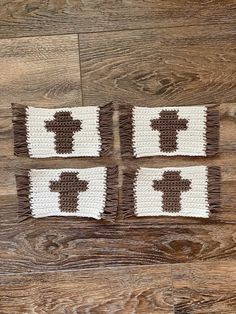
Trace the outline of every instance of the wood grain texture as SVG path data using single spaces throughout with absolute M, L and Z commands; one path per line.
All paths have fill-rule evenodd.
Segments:
M 210 263 L 202 263 L 190 264 L 186 267 L 182 265 L 176 265 L 172 267 L 173 291 L 174 313 L 177 314 L 189 313 L 194 314 L 210 313 L 219 314 L 234 314 L 236 311 L 236 285 L 235 262 L 214 262 Z
M 4 274 L 9 273 L 54 271 L 60 271 L 64 270 L 126 266 L 133 265 L 151 265 L 167 263 L 181 263 L 203 261 L 233 260 L 236 256 L 235 242 L 236 226 L 220 224 L 207 225 L 201 224 L 168 224 L 148 223 L 112 224 L 100 222 L 80 221 L 76 219 L 46 218 L 48 219 L 28 220 L 21 223 L 3 224 L 0 233 L 0 273 Z
M 27 38 L 5 39 L 0 41 L 0 91 L 1 95 L 0 104 L 0 109 L 1 125 L 5 126 L 7 119 L 11 117 L 10 104 L 14 102 L 39 106 L 59 106 L 75 104 L 81 104 L 81 95 L 80 74 L 78 44 L 78 39 L 77 35 L 70 35 L 66 36 L 55 36 Z
M 105 0 L 101 1 L 87 0 L 80 1 L 72 0 L 50 0 L 46 1 L 38 0 L 31 1 L 27 0 L 20 1 L 16 0 L 11 1 L 1 0 L 0 27 L 0 37 L 14 37 L 72 33 L 132 29 L 162 27 L 173 27 L 187 25 L 202 25 L 211 24 L 234 23 L 235 19 L 236 6 L 234 0 L 219 1 L 217 0 L 208 1 L 200 0 L 196 1 L 184 0 L 150 0 L 146 1 L 140 0 Z
M 161 29 L 91 34 L 80 34 L 80 43 L 81 67 L 83 79 L 84 104 L 95 103 L 102 100 L 114 100 L 122 104 L 130 103 L 144 105 L 181 105 L 234 102 L 236 97 L 235 80 L 236 61 L 235 46 L 236 34 L 234 25 L 223 25 L 206 27 L 196 26 L 184 27 L 172 29 Z
M 207 313 L 222 314 L 234 314 L 236 309 L 235 276 L 235 265 L 231 262 L 213 262 L 209 263 L 200 263 L 181 265 L 172 265 L 172 273 L 169 266 L 120 267 L 95 270 L 74 271 L 57 273 L 56 272 L 32 274 L 0 275 L 0 303 L 1 313 L 76 313 L 110 313 L 167 314 L 203 314 Z
M 57 314 L 78 313 L 83 314 L 87 313 L 108 314 L 128 313 L 153 314 L 169 314 L 173 313 L 170 270 L 168 266 L 161 266 L 159 267 L 135 267 L 113 269 L 64 272 L 59 274 L 52 272 L 49 274 L 27 274 L 12 276 L 0 276 L 0 302 L 1 314 L 18 313 L 34 313 L 40 314 L 44 313 Z
M 0 40 L 0 148 L 0 313 L 109 313 L 174 314 L 206 313 L 235 314 L 235 238 L 236 170 L 235 166 L 236 146 L 236 108 L 235 1 L 191 1 L 187 0 L 147 1 L 76 1 L 72 0 L 48 1 L 4 1 L 0 5 L 0 38 L 42 35 L 52 36 L 5 39 Z M 115 154 L 112 158 L 66 159 L 55 158 L 44 160 L 13 157 L 13 148 L 10 103 L 14 102 L 47 107 L 102 104 L 113 99 L 117 110 L 119 103 L 134 103 L 151 106 L 200 104 L 215 103 L 220 104 L 221 120 L 220 154 L 212 158 L 156 157 L 137 160 L 120 158 L 118 126 L 118 111 L 114 115 Z M 143 166 L 156 167 L 198 165 L 222 165 L 222 209 L 213 213 L 210 219 L 160 218 L 130 219 L 113 224 L 85 219 L 62 218 L 34 219 L 19 222 L 14 174 L 28 168 L 88 167 L 115 164 L 120 165 L 119 188 L 122 184 L 122 172 L 127 167 Z M 94 31 L 99 33 L 80 34 L 80 51 L 78 51 L 78 35 L 53 36 L 59 33 L 81 33 Z M 144 30 L 130 30 L 140 27 Z

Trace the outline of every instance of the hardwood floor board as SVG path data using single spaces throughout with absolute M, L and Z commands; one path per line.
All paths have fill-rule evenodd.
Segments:
M 160 106 L 169 105 L 184 105 L 231 102 L 235 102 L 236 94 L 236 83 L 234 74 L 236 69 L 236 63 L 235 46 L 236 34 L 234 25 L 216 25 L 207 27 L 193 26 L 169 29 L 161 29 L 89 34 L 80 34 L 81 71 L 83 80 L 84 105 L 93 104 L 113 100 L 118 103 L 125 104 L 156 105 Z
M 1 95 L 0 104 L 1 130 L 1 140 L 4 135 L 8 140 L 10 136 L 9 129 L 9 124 L 11 121 L 11 115 L 10 106 L 12 102 L 35 105 L 36 106 L 57 106 L 81 104 L 81 96 L 80 73 L 78 47 L 78 39 L 77 35 L 68 35 L 64 36 L 53 36 L 26 38 L 5 39 L 0 41 L 0 91 Z M 9 143 L 5 142 L 6 147 L 8 148 Z
M 2 313 L 68 313 L 85 313 L 89 312 L 98 313 L 138 313 L 143 314 L 150 313 L 173 313 L 177 314 L 198 313 L 231 314 L 235 313 L 236 304 L 234 262 L 212 262 L 210 263 L 198 263 L 183 265 L 172 265 L 172 276 L 170 275 L 170 265 L 134 267 L 124 267 L 77 271 L 53 272 L 48 273 L 5 275 L 0 275 L 0 305 Z
M 171 263 L 185 263 L 203 261 L 235 260 L 236 255 L 235 244 L 236 226 L 223 224 L 201 225 L 190 224 L 168 225 L 155 223 L 143 224 L 136 222 L 128 224 L 115 224 L 87 221 L 83 223 L 75 219 L 47 218 L 49 219 L 28 220 L 24 222 L 3 226 L 0 231 L 0 273 L 4 274 L 9 273 L 34 272 L 56 271 L 125 266 L 153 265 Z
M 195 301 L 194 296 L 193 297 L 194 293 L 192 286 L 191 277 L 191 271 L 189 263 L 188 265 L 178 264 L 180 265 L 173 265 L 171 266 L 172 274 L 172 290 L 174 309 L 174 313 L 177 314 L 191 314 L 192 312 L 192 305 Z
M 205 313 L 224 314 L 234 314 L 236 310 L 236 287 L 235 262 L 214 262 L 210 263 L 201 263 L 191 264 L 187 266 L 179 265 L 172 265 L 173 285 L 173 293 L 175 313 L 178 314 L 186 313 L 201 314 Z
M 110 269 L 78 271 L 58 273 L 51 272 L 50 274 L 46 273 L 38 274 L 0 275 L 0 302 L 1 314 L 18 313 L 53 313 L 57 314 L 72 313 L 110 313 L 114 314 L 117 313 L 164 314 L 172 314 L 173 312 L 170 270 L 169 266 L 160 266 L 156 267 L 133 267 Z
M 85 0 L 81 1 L 53 0 L 43 1 L 37 0 L 33 1 L 23 0 L 22 1 L 14 0 L 10 1 L 2 0 L 0 10 L 0 38 L 42 35 L 105 31 L 144 28 L 176 27 L 180 26 L 217 24 L 234 23 L 235 19 L 236 6 L 234 0 L 220 1 L 215 0 L 209 1 L 200 0 L 196 1 L 182 0 L 169 0 L 163 1 L 157 0 L 150 0 L 146 1 L 138 0 L 121 1 L 111 0 L 101 1 Z

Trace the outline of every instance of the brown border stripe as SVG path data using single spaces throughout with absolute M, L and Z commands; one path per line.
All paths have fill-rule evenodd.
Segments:
M 27 117 L 26 113 L 27 107 L 19 104 L 14 104 L 13 102 L 12 107 L 12 120 L 13 124 L 14 142 L 14 154 L 17 156 L 29 156 L 29 152 L 27 144 L 27 136 L 26 123 Z
M 116 166 L 114 167 L 107 167 L 106 176 L 106 197 L 104 211 L 101 215 L 101 218 L 108 221 L 114 221 L 117 215 L 118 205 L 118 167 Z
M 134 157 L 133 142 L 133 131 L 134 133 L 133 126 L 133 106 L 129 105 L 120 105 L 119 110 L 119 122 L 120 126 L 119 128 L 120 136 L 121 156 L 126 157 Z
M 208 197 L 209 211 L 212 212 L 217 211 L 221 206 L 221 168 L 217 166 L 209 166 L 211 167 L 207 167 L 208 173 L 208 187 L 207 185 L 208 193 Z
M 29 177 L 30 171 L 25 171 L 20 174 L 15 175 L 16 180 L 16 184 L 18 200 L 18 217 L 19 215 L 21 221 L 31 217 L 31 213 L 30 196 L 30 175 Z
M 100 153 L 100 157 L 113 155 L 113 115 L 114 111 L 112 103 L 108 103 L 108 104 L 99 107 L 99 130 L 101 138 L 101 144 L 102 142 Z
M 136 198 L 134 189 L 135 187 L 136 180 L 138 173 L 138 169 L 134 170 L 129 169 L 131 170 L 126 170 L 123 174 L 122 198 L 121 205 L 121 218 L 124 219 L 128 218 L 133 217 L 135 216 L 136 202 Z
M 213 107 L 207 107 L 207 111 L 206 128 L 206 155 L 208 156 L 212 156 L 218 153 L 219 151 L 219 131 L 220 121 L 219 110 L 219 106 L 215 106 Z

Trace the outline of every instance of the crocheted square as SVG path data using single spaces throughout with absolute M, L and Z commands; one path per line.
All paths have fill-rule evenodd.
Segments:
M 88 156 L 92 157 L 107 156 L 112 155 L 113 140 L 112 123 L 113 109 L 111 104 L 99 107 L 100 106 L 77 107 L 52 109 L 38 108 L 28 106 L 24 106 L 12 103 L 14 136 L 14 147 L 15 155 L 20 156 L 28 156 L 37 158 L 54 157 L 79 157 Z
M 96 168 L 76 169 L 32 169 L 22 174 L 16 176 L 16 180 L 19 205 L 19 215 L 24 219 L 30 217 L 38 218 L 52 216 L 67 216 L 86 217 L 90 218 L 112 220 L 116 217 L 118 200 L 117 191 L 117 178 L 118 174 L 117 167 L 94 167 Z
M 170 107 L 158 107 L 154 108 L 131 106 L 121 106 L 120 111 L 120 125 L 121 147 L 121 152 L 123 156 L 132 157 L 141 157 L 162 155 L 171 156 L 183 155 L 190 156 L 210 156 L 218 153 L 219 141 L 219 113 L 218 109 L 214 107 L 198 106 Z
M 152 168 L 140 168 L 128 171 L 124 174 L 123 187 L 122 205 L 121 205 L 123 217 L 126 218 L 134 216 L 175 216 L 208 218 L 211 211 L 220 208 L 220 167 L 215 167 L 197 166 L 193 167 L 163 168 L 162 169 Z

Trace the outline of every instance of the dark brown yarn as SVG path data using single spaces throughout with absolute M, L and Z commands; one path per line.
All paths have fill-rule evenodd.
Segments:
M 45 121 L 45 128 L 46 128 L 48 132 L 54 132 L 55 134 L 55 149 L 58 154 L 65 154 L 72 153 L 74 149 L 73 148 L 73 134 L 82 130 L 81 124 L 82 126 L 82 124 L 81 120 L 74 120 L 70 111 L 59 111 L 54 114 L 54 119 Z
M 24 171 L 20 174 L 15 175 L 16 182 L 16 186 L 18 199 L 18 214 L 21 221 L 25 220 L 31 217 L 30 195 L 30 182 L 29 171 Z
M 209 167 L 208 168 L 208 173 L 207 178 L 208 176 L 208 184 L 207 188 L 208 192 L 208 196 L 209 210 L 212 212 L 217 211 L 221 206 L 221 168 L 217 166 L 211 166 Z
M 160 117 L 157 119 L 153 119 L 150 121 L 152 130 L 161 132 L 160 133 L 160 147 L 161 151 L 166 152 L 173 152 L 177 150 L 177 137 L 178 131 L 185 130 L 187 130 L 187 126 L 188 120 L 186 119 L 180 119 L 178 116 L 178 111 L 176 110 L 162 110 L 160 113 Z
M 114 155 L 113 154 L 113 115 L 114 111 L 113 107 L 112 102 L 100 107 L 99 108 L 99 131 L 101 138 L 101 144 L 100 155 L 101 157 Z
M 116 166 L 114 167 L 107 167 L 106 188 L 106 195 L 104 211 L 101 215 L 101 218 L 105 220 L 113 222 L 115 219 L 117 215 L 118 203 L 118 167 Z
M 129 169 L 124 172 L 123 175 L 122 196 L 122 200 L 120 208 L 121 210 L 121 218 L 124 219 L 132 217 L 135 215 L 136 205 L 136 200 L 135 189 L 136 181 L 138 173 L 138 168 L 137 170 Z
M 181 196 L 182 192 L 189 191 L 191 188 L 191 181 L 187 179 L 182 179 L 181 174 L 180 176 L 180 171 L 164 171 L 162 180 L 153 180 L 153 187 L 155 191 L 159 191 L 163 192 L 162 201 L 163 207 L 162 205 L 162 210 L 165 212 L 169 212 L 171 213 L 176 212 L 180 212 L 181 210 Z
M 124 157 L 134 157 L 133 141 L 133 137 L 134 133 L 133 126 L 134 121 L 133 120 L 133 106 L 127 105 L 120 105 L 119 112 L 119 120 L 120 128 L 119 126 L 120 137 L 121 155 Z
M 27 107 L 18 104 L 12 103 L 12 120 L 13 124 L 14 142 L 14 154 L 17 156 L 29 156 L 29 152 L 27 144 L 27 133 L 26 126 L 27 116 L 26 111 L 27 113 Z
M 207 108 L 206 125 L 206 155 L 209 156 L 213 156 L 219 152 L 219 135 L 220 117 L 218 107 L 219 106 L 215 106 L 213 107 L 209 107 Z
M 80 180 L 78 177 L 78 173 L 76 172 L 62 172 L 60 175 L 60 179 L 57 181 L 50 181 L 50 190 L 53 192 L 59 192 L 59 203 L 60 211 L 63 212 L 77 212 L 78 210 L 78 205 L 80 192 L 85 192 L 88 188 L 88 182 L 84 180 Z

